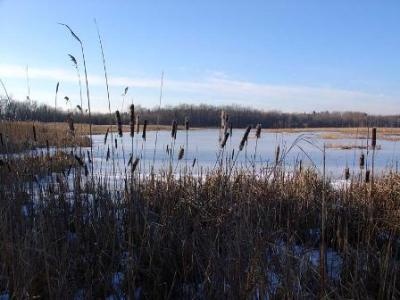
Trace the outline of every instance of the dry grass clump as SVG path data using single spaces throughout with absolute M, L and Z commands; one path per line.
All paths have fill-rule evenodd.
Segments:
M 35 130 L 33 130 L 33 123 L 26 121 L 5 121 L 0 123 L 0 134 L 2 142 L 0 140 L 0 153 L 14 152 L 18 152 L 39 147 L 46 147 L 46 140 L 50 146 L 64 147 L 75 146 L 81 146 L 86 147 L 90 145 L 90 140 L 87 135 L 89 135 L 89 124 L 71 123 L 72 120 L 66 120 L 69 122 L 58 123 L 49 123 L 35 122 L 34 125 Z M 104 134 L 108 131 L 110 131 L 110 125 L 92 125 L 92 134 Z M 147 124 L 147 131 L 162 130 L 169 130 L 169 126 Z M 116 129 L 121 129 L 121 132 L 130 132 L 133 126 L 129 125 L 122 125 Z M 8 143 L 6 148 L 6 142 Z
M 72 128 L 70 123 L 44 123 L 20 122 L 14 121 L 12 122 L 4 122 L 0 123 L 0 131 L 2 138 L 2 143 L 0 143 L 0 153 L 10 153 L 33 149 L 40 147 L 54 146 L 58 147 L 81 146 L 89 146 L 89 141 L 88 137 L 73 133 L 70 129 L 75 129 L 72 123 Z
M 0 181 L 2 185 L 19 184 L 23 181 L 24 182 L 36 181 L 41 177 L 49 175 L 53 173 L 61 173 L 71 171 L 71 168 L 77 166 L 72 156 L 63 152 L 50 153 L 43 149 L 41 152 L 33 155 L 26 155 L 15 157 L 11 156 L 8 158 L 6 157 L 0 158 Z
M 77 174 L 72 191 L 63 177 L 59 179 L 59 194 L 44 189 L 34 202 L 25 187 L 0 185 L 0 215 L 5 217 L 0 220 L 0 290 L 7 290 L 16 298 L 41 296 L 47 298 L 73 297 L 80 293 L 84 298 L 127 297 L 156 298 L 249 298 L 253 297 L 298 298 L 395 298 L 399 296 L 400 280 L 398 276 L 400 259 L 399 225 L 400 189 L 400 176 L 393 174 L 375 180 L 374 187 L 358 182 L 338 190 L 327 188 L 326 193 L 327 216 L 326 230 L 327 264 L 327 282 L 322 291 L 315 253 L 319 246 L 322 187 L 322 180 L 313 172 L 305 170 L 289 176 L 276 172 L 274 179 L 240 173 L 234 173 L 231 178 L 221 173 L 209 173 L 204 179 L 188 175 L 175 179 L 150 178 L 138 184 L 136 176 L 132 186 L 123 193 L 114 193 L 104 184 L 93 185 L 83 183 Z

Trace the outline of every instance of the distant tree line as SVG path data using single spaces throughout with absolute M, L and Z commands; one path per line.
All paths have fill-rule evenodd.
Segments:
M 233 127 L 244 127 L 261 123 L 264 128 L 291 128 L 324 127 L 357 127 L 361 126 L 400 127 L 400 115 L 370 115 L 360 112 L 327 112 L 329 111 L 306 113 L 285 113 L 277 111 L 266 111 L 239 106 L 231 105 L 232 106 L 192 105 L 183 105 L 162 107 L 161 109 L 155 108 L 144 108 L 139 106 L 135 106 L 135 114 L 138 114 L 141 124 L 145 119 L 151 124 L 157 123 L 157 117 L 160 125 L 169 125 L 175 118 L 181 125 L 187 117 L 192 127 L 218 127 L 221 123 L 220 119 L 221 111 L 225 111 L 229 116 L 229 121 Z M 34 101 L 19 101 L 0 98 L 0 118 L 10 120 L 32 120 L 44 122 L 65 121 L 71 114 L 75 122 L 89 123 L 89 116 L 87 112 L 79 107 L 75 107 L 68 110 L 55 109 L 45 104 L 39 104 Z M 110 124 L 110 121 L 115 122 L 115 111 L 110 117 L 110 113 L 92 113 L 91 118 L 93 124 Z M 129 123 L 130 117 L 128 112 L 121 112 L 122 121 L 125 125 Z

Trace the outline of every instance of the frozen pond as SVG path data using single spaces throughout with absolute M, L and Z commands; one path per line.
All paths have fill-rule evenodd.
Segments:
M 213 169 L 218 167 L 217 160 L 223 158 L 224 166 L 232 164 L 232 158 L 236 159 L 235 167 L 249 170 L 267 168 L 275 165 L 276 151 L 279 144 L 280 152 L 280 157 L 284 156 L 284 164 L 289 169 L 297 165 L 301 161 L 304 167 L 313 166 L 322 173 L 323 161 L 323 144 L 366 146 L 366 139 L 343 138 L 339 139 L 324 139 L 320 137 L 319 132 L 283 133 L 262 132 L 260 139 L 256 140 L 254 128 L 250 133 L 246 147 L 238 154 L 239 145 L 245 129 L 234 129 L 231 139 L 229 138 L 223 151 L 220 146 L 218 129 L 200 129 L 198 130 L 190 130 L 187 135 L 185 130 L 178 131 L 176 140 L 172 140 L 170 131 L 148 131 L 144 142 L 141 132 L 132 139 L 128 133 L 124 133 L 122 138 L 114 133 L 113 138 L 109 135 L 105 145 L 104 140 L 104 135 L 93 135 L 93 151 L 95 174 L 110 175 L 114 166 L 116 174 L 123 175 L 132 152 L 134 161 L 136 157 L 140 158 L 139 168 L 142 173 L 148 173 L 154 165 L 154 171 L 171 167 L 175 172 L 179 172 L 187 168 L 195 173 Z M 371 148 L 368 157 L 366 149 L 341 149 L 326 147 L 326 171 L 329 176 L 337 178 L 341 177 L 346 166 L 350 168 L 350 172 L 354 174 L 359 173 L 359 156 L 364 153 L 368 166 L 371 166 L 372 154 Z M 397 163 L 400 157 L 396 141 L 380 140 L 378 135 L 377 148 L 375 155 L 375 172 L 391 169 L 397 169 Z M 181 147 L 185 149 L 183 158 L 178 161 L 178 154 Z M 106 161 L 108 148 L 110 148 L 110 157 L 114 153 L 114 164 L 112 158 Z M 193 168 L 192 169 L 194 159 L 197 159 Z M 117 148 L 115 148 L 115 138 L 117 142 Z M 90 148 L 84 148 L 85 152 Z M 155 141 L 157 134 L 157 144 Z

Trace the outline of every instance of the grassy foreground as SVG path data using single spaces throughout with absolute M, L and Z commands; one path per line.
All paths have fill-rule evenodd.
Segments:
M 325 298 L 392 299 L 400 297 L 400 175 L 391 174 L 375 180 L 373 185 L 355 180 L 348 185 L 333 189 L 311 171 L 304 170 L 288 176 L 278 167 L 272 177 L 235 173 L 230 177 L 218 171 L 198 178 L 190 174 L 177 178 L 167 175 L 144 179 L 134 175 L 126 188 L 120 191 L 113 191 L 106 182 L 89 183 L 77 168 L 71 184 L 64 175 L 57 175 L 48 186 L 39 182 L 23 185 L 18 179 L 0 186 L 0 295 L 3 291 L 16 298 L 69 298 L 96 299 L 110 297 L 117 299 L 225 299 L 247 298 L 262 299 L 266 297 L 280 299 L 304 298 L 311 299 Z M 35 189 L 37 198 L 33 200 L 31 194 Z

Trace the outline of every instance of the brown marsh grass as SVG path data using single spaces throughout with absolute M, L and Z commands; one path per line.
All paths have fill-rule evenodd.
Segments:
M 318 299 L 321 295 L 317 251 L 320 241 L 320 216 L 323 182 L 314 172 L 305 170 L 292 176 L 287 176 L 278 171 L 274 180 L 237 172 L 230 179 L 222 173 L 207 174 L 204 180 L 188 175 L 176 179 L 160 180 L 152 178 L 133 185 L 118 196 L 117 201 L 107 185 L 100 184 L 93 186 L 82 183 L 77 174 L 71 190 L 63 176 L 58 177 L 58 193 L 45 189 L 35 201 L 20 184 L 0 185 L 0 284 L 0 290 L 6 290 L 14 297 L 74 298 L 79 293 L 84 298 L 120 297 L 145 299 L 186 298 L 200 298 L 205 299 L 266 297 Z M 375 180 L 373 192 L 370 186 L 355 180 L 349 186 L 339 189 L 326 188 L 325 192 L 326 214 L 327 279 L 321 294 L 324 298 L 385 299 L 399 297 L 400 280 L 398 276 L 400 259 L 399 225 L 400 211 L 400 177 L 394 173 Z M 333 252 L 341 259 L 332 259 Z
M 75 137 L 70 134 L 70 129 L 68 123 L 55 122 L 53 123 L 34 122 L 37 139 L 35 142 L 32 122 L 26 121 L 5 121 L 0 123 L 0 132 L 3 138 L 3 145 L 0 144 L 0 153 L 13 152 L 18 152 L 39 147 L 46 147 L 47 143 L 51 146 L 63 147 L 74 146 L 89 146 L 90 142 L 88 136 L 90 131 L 89 128 L 89 124 L 82 124 L 78 123 L 74 124 L 75 130 Z M 107 125 L 92 125 L 92 134 L 105 134 L 110 127 Z M 147 131 L 164 130 L 169 130 L 170 126 L 156 125 L 147 125 Z M 130 125 L 122 125 L 122 132 L 130 132 Z M 8 141 L 8 150 L 6 150 L 6 141 Z M 116 128 L 113 128 L 115 132 Z

